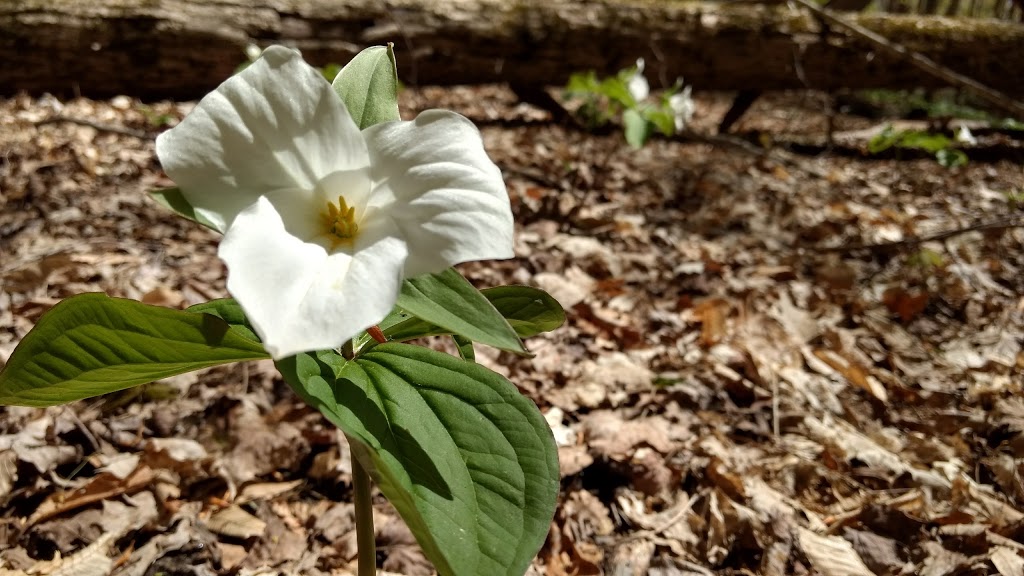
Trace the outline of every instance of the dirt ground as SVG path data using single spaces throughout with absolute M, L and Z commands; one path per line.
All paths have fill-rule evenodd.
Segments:
M 536 356 L 528 360 L 478 347 L 478 361 L 510 378 L 545 414 L 559 446 L 563 489 L 548 541 L 530 570 L 536 574 L 819 574 L 1024 575 L 1024 230 L 1017 195 L 1024 193 L 1022 163 L 984 151 L 1016 145 L 1003 133 L 983 136 L 977 158 L 964 167 L 946 170 L 929 157 L 872 158 L 856 152 L 883 121 L 842 115 L 836 122 L 838 148 L 808 155 L 826 139 L 823 96 L 793 93 L 762 99 L 735 129 L 776 147 L 768 157 L 727 145 L 659 140 L 633 152 L 618 134 L 595 136 L 551 123 L 501 87 L 407 90 L 401 98 L 406 118 L 430 106 L 455 109 L 479 123 L 492 158 L 504 171 L 517 221 L 516 259 L 461 267 L 480 286 L 525 282 L 555 294 L 569 314 L 565 327 L 526 342 Z M 267 361 L 184 375 L 114 395 L 49 409 L 0 408 L 0 574 L 170 575 L 345 574 L 354 571 L 355 542 L 347 445 L 324 418 L 298 401 Z M 43 313 L 60 299 L 91 290 L 177 308 L 226 295 L 214 234 L 161 209 L 145 191 L 171 185 L 156 163 L 152 139 L 192 105 L 21 97 L 0 101 L 0 363 Z M 433 572 L 393 510 L 381 499 L 375 503 L 381 569 L 414 576 Z M 721 95 L 698 95 L 695 131 L 709 134 L 729 103 Z M 786 142 L 801 143 L 802 155 L 785 152 Z

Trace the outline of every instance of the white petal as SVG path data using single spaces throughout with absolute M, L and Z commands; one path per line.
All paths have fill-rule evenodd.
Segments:
M 457 263 L 476 260 L 510 258 L 514 255 L 512 245 L 513 223 L 508 194 L 499 170 L 486 154 L 479 132 L 469 120 L 457 114 L 445 111 L 433 110 L 421 113 L 414 121 L 381 123 L 366 129 L 364 133 L 370 153 L 373 180 L 376 186 L 370 197 L 367 218 L 376 207 L 392 221 L 409 247 L 410 255 L 405 267 L 405 277 L 438 271 Z
M 691 96 L 692 86 L 688 86 L 680 92 L 672 95 L 669 99 L 669 105 L 673 112 L 675 128 L 677 132 L 682 131 L 693 117 L 695 110 L 695 104 Z
M 649 85 L 644 75 L 645 62 L 643 58 L 638 58 L 637 63 L 637 69 L 630 78 L 627 84 L 627 88 L 630 94 L 636 102 L 640 102 L 646 99 L 649 95 L 650 90 Z
M 362 168 L 368 164 L 366 149 L 358 129 L 343 104 L 320 73 L 305 63 L 295 51 L 277 46 L 266 48 L 260 59 L 207 95 L 180 124 L 157 139 L 157 154 L 165 171 L 179 187 L 189 201 L 223 230 L 227 229 L 236 215 L 262 195 L 285 189 L 312 190 L 322 177 L 336 171 Z
M 286 231 L 282 220 L 269 200 L 261 197 L 255 204 L 239 213 L 220 245 L 219 254 L 229 267 L 228 290 L 238 301 L 272 357 L 278 359 L 301 352 L 335 348 L 364 329 L 380 321 L 393 307 L 400 287 L 402 266 L 407 254 L 404 244 L 383 226 L 360 236 L 360 244 L 354 257 L 342 252 L 330 254 L 319 245 L 303 242 Z

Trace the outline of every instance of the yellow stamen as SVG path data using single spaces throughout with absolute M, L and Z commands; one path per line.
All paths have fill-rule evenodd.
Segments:
M 349 207 L 344 197 L 339 195 L 337 204 L 330 202 L 327 203 L 327 212 L 322 213 L 328 234 L 331 234 L 341 241 L 348 241 L 355 237 L 358 232 L 358 225 L 355 220 L 355 207 Z

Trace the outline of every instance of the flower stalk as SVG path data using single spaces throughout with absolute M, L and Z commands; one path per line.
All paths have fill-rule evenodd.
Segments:
M 370 477 L 357 458 L 353 455 L 351 460 L 353 480 L 353 499 L 357 534 L 358 556 L 357 576 L 376 576 L 376 558 L 371 486 Z

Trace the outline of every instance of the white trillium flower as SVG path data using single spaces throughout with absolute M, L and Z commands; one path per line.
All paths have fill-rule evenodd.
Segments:
M 691 96 L 692 90 L 692 86 L 686 86 L 683 90 L 669 97 L 668 103 L 674 118 L 674 124 L 676 132 L 681 132 L 691 120 L 695 111 L 695 104 Z
M 636 70 L 627 83 L 627 88 L 630 94 L 636 102 L 640 102 L 644 100 L 648 97 L 650 92 L 649 85 L 643 73 L 645 66 L 644 58 L 638 58 L 636 62 Z
M 270 46 L 257 61 L 206 96 L 178 126 L 157 138 L 156 150 L 163 167 L 195 209 L 225 234 L 218 253 L 228 266 L 227 290 L 237 299 L 271 356 L 278 359 L 305 351 L 334 348 L 383 319 L 393 309 L 403 278 L 440 271 L 459 262 L 512 257 L 512 213 L 501 174 L 484 150 L 479 132 L 468 119 L 448 111 L 426 110 L 413 121 L 384 122 L 360 131 L 342 102 L 322 75 L 304 62 L 295 50 Z
M 958 142 L 976 146 L 978 142 L 976 138 L 965 124 L 961 124 L 955 135 L 955 140 Z

